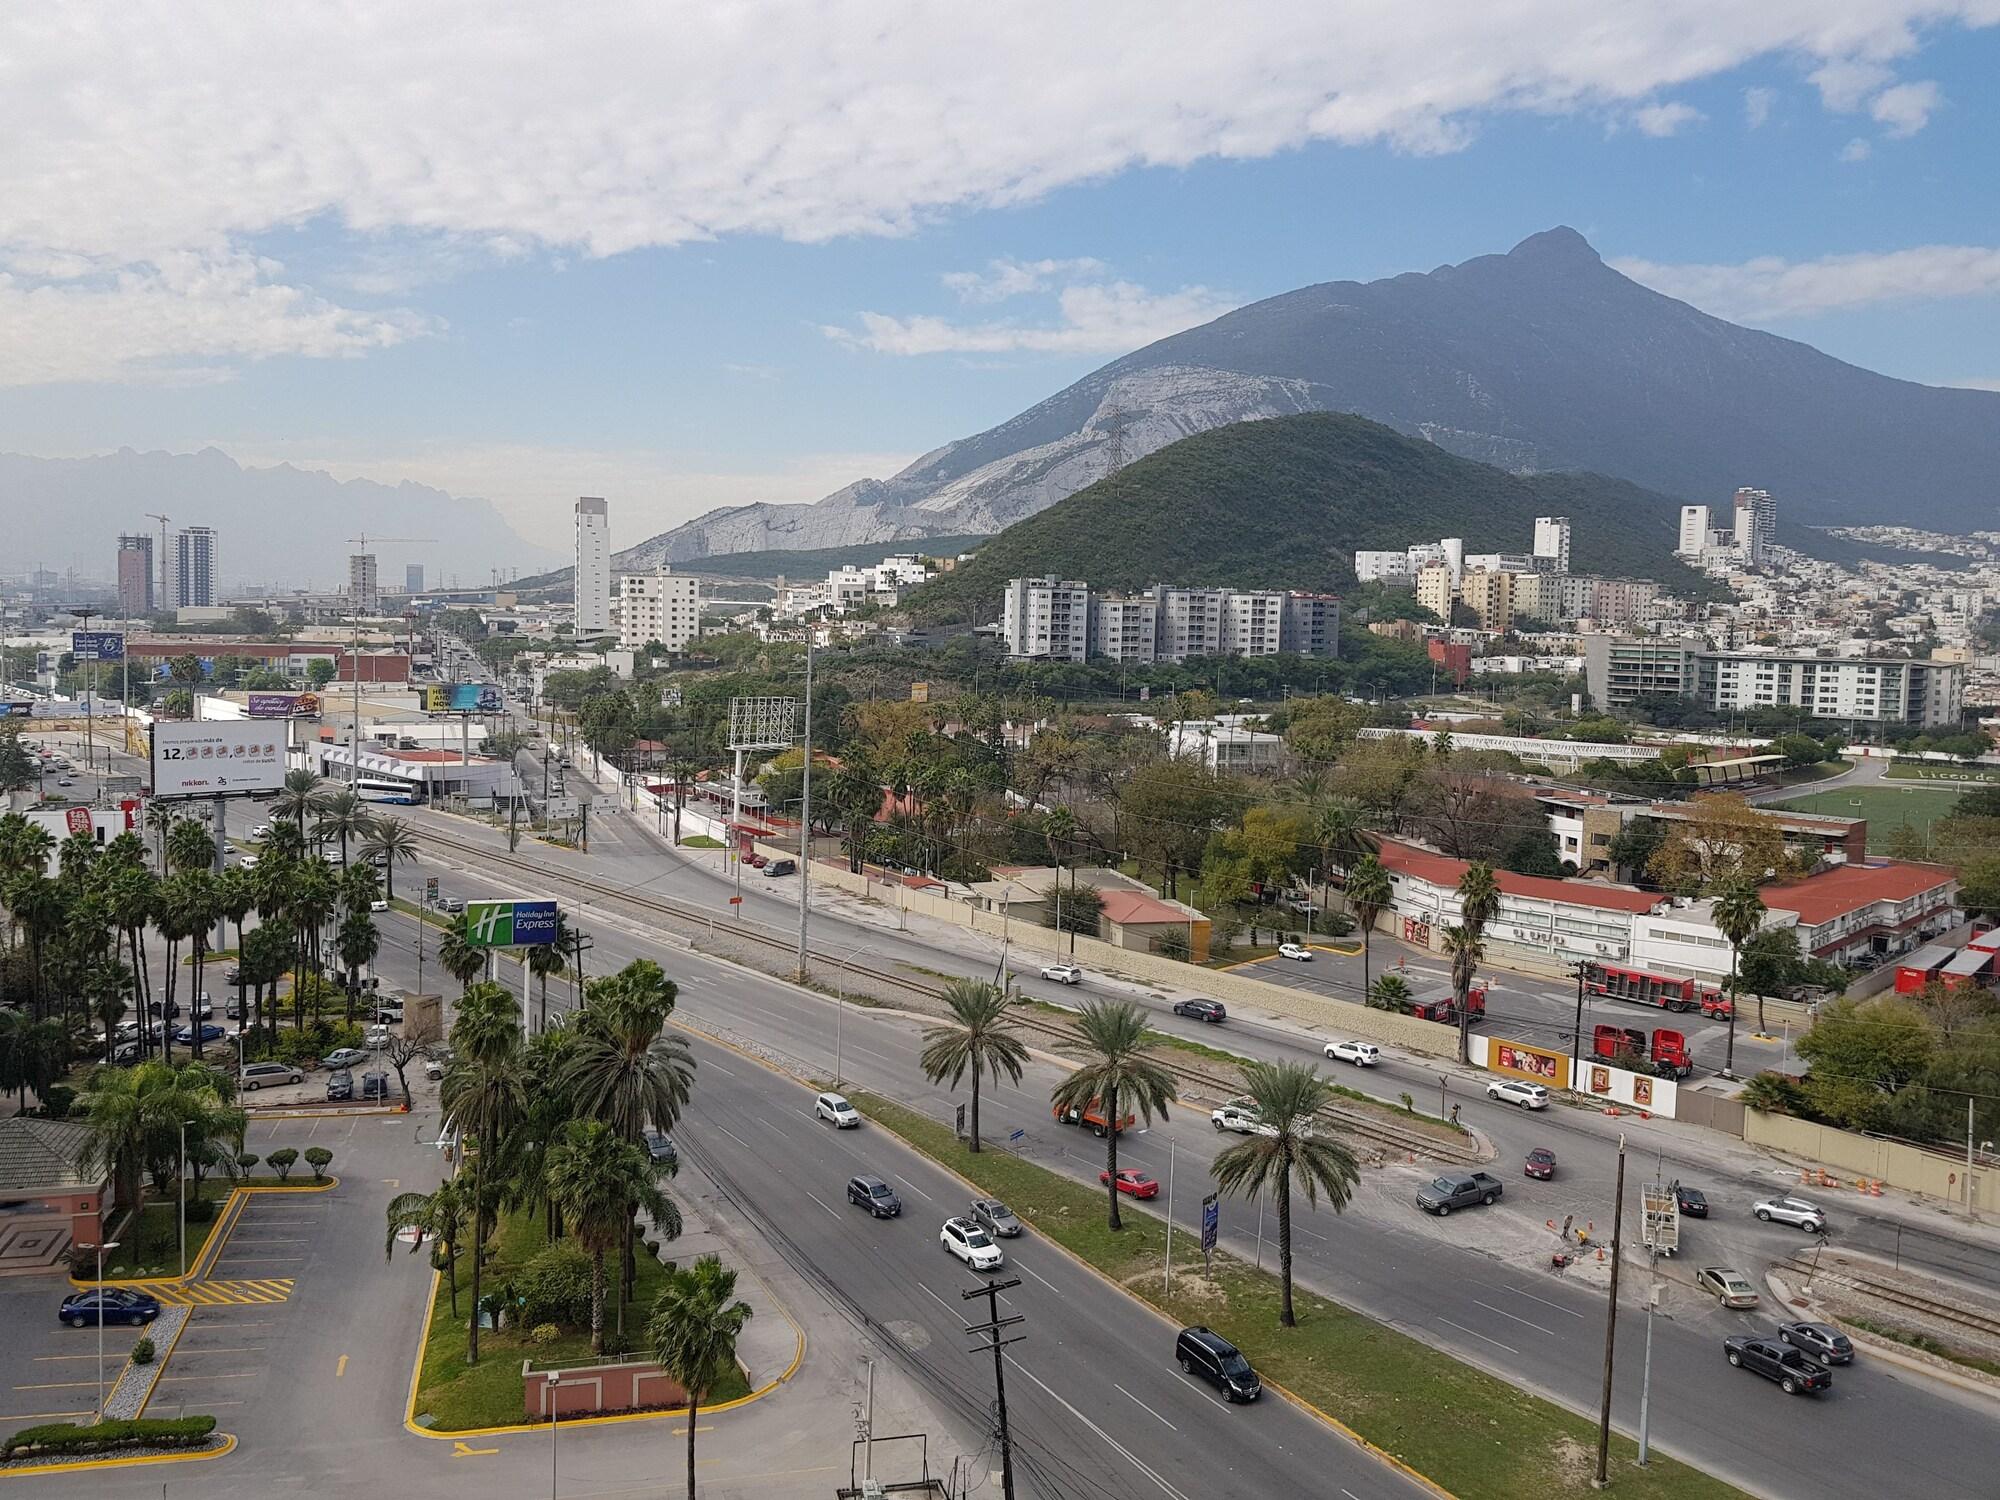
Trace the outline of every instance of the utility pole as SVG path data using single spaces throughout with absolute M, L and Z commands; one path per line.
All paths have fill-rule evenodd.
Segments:
M 1608 1486 L 1608 1455 L 1613 1387 L 1614 1357 L 1622 1230 L 1623 1187 L 1625 1178 L 1626 1146 L 1622 1133 L 1619 1139 L 1615 1194 L 1612 1245 L 1612 1261 L 1609 1289 L 1596 1469 L 1593 1487 L 1602 1489 Z
M 357 600 L 353 625 L 353 642 L 351 652 L 353 718 L 350 741 L 351 763 L 350 783 L 358 792 L 360 741 L 360 685 L 361 681 L 360 656 L 360 608 Z
M 810 898 L 811 796 L 812 757 L 812 708 L 814 647 L 809 628 L 806 643 L 806 678 L 802 742 L 804 751 L 802 787 L 799 872 L 800 885 L 799 920 L 795 978 L 802 984 L 809 978 L 808 943 Z
M 1575 1029 L 1573 1037 L 1572 1066 L 1570 1074 L 1572 1088 L 1578 1075 L 1580 1067 L 1580 1045 L 1585 991 L 1583 966 L 1580 962 L 1576 967 L 1576 990 Z
M 94 772 L 94 747 L 93 716 L 95 688 L 98 677 L 98 653 L 93 647 L 89 662 L 90 672 L 85 687 L 86 729 L 86 771 Z M 68 611 L 80 620 L 85 633 L 89 634 L 89 621 L 101 612 L 88 607 L 75 606 Z
M 989 1301 L 989 1317 L 987 1323 L 967 1326 L 965 1332 L 986 1335 L 986 1342 L 975 1345 L 970 1352 L 979 1353 L 990 1349 L 994 1359 L 996 1390 L 997 1427 L 1002 1469 L 1002 1500 L 1015 1500 L 1015 1492 L 1011 1445 L 1004 1388 L 1004 1347 L 1023 1340 L 1024 1335 L 1002 1339 L 1000 1330 L 1026 1321 L 1022 1315 L 999 1316 L 996 1301 L 1001 1292 L 1020 1286 L 1023 1282 L 1017 1277 L 1006 1281 L 992 1282 L 961 1292 L 962 1300 L 968 1301 L 983 1296 Z

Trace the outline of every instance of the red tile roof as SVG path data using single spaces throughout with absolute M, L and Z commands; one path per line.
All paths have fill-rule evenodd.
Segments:
M 1185 924 L 1194 919 L 1188 912 L 1142 892 L 1104 888 L 1101 892 L 1103 916 L 1109 921 L 1122 925 Z
M 1812 927 L 1879 902 L 1901 902 L 1925 894 L 1956 879 L 1954 869 L 1936 865 L 1886 860 L 1862 862 L 1851 862 L 1787 885 L 1766 886 L 1760 893 L 1767 908 L 1794 911 L 1802 925 Z
M 1496 869 L 1496 880 L 1503 894 L 1537 900 L 1632 913 L 1650 913 L 1668 899 L 1662 895 L 1586 881 L 1526 876 Z M 1393 873 L 1415 877 L 1446 888 L 1455 888 L 1468 866 L 1468 862 L 1384 838 L 1379 851 L 1380 862 Z

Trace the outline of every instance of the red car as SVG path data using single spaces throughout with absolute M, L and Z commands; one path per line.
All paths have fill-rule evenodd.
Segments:
M 1556 1164 L 1555 1152 L 1547 1148 L 1535 1148 L 1527 1155 L 1524 1165 L 1525 1176 L 1549 1181 L 1554 1176 Z
M 1144 1172 L 1134 1169 L 1120 1169 L 1116 1175 L 1116 1190 L 1140 1198 L 1156 1198 L 1161 1190 L 1158 1181 Z M 1100 1184 L 1112 1182 L 1111 1175 L 1107 1172 L 1099 1172 Z

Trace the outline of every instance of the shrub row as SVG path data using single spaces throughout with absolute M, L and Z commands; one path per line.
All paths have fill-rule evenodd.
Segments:
M 145 1447 L 164 1448 L 191 1448 L 205 1445 L 215 1430 L 216 1420 L 213 1416 L 191 1416 L 173 1419 L 110 1420 L 91 1425 L 53 1423 L 22 1429 L 0 1444 L 0 1459 L 81 1454 Z

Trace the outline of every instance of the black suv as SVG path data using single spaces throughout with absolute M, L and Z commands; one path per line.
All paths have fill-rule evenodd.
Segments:
M 1491 1205 L 1502 1196 L 1505 1187 L 1498 1179 L 1483 1171 L 1468 1173 L 1442 1175 L 1418 1190 L 1415 1200 L 1420 1208 L 1440 1216 L 1447 1215 L 1455 1208 L 1468 1207 L 1477 1204 Z
M 326 1087 L 326 1099 L 330 1101 L 353 1099 L 355 1089 L 353 1076 L 350 1071 L 343 1069 L 334 1072 L 329 1075 Z
M 1212 1023 L 1219 1023 L 1225 1020 L 1227 1015 L 1226 1009 L 1221 1002 L 1207 999 L 1190 999 L 1177 1002 L 1172 1007 L 1175 1014 Z
M 847 1200 L 854 1205 L 864 1207 L 876 1218 L 894 1217 L 900 1215 L 902 1204 L 894 1190 L 879 1176 L 863 1174 L 851 1178 L 847 1186 Z
M 1724 1339 L 1727 1362 L 1733 1367 L 1746 1368 L 1777 1382 L 1787 1394 L 1814 1393 L 1831 1389 L 1831 1376 L 1826 1367 L 1808 1358 L 1798 1350 L 1772 1338 L 1737 1335 Z
M 1261 1392 L 1261 1382 L 1249 1363 L 1235 1346 L 1221 1336 L 1202 1326 L 1183 1328 L 1177 1337 L 1175 1353 L 1178 1364 L 1185 1374 L 1203 1379 L 1214 1385 L 1231 1401 L 1248 1402 L 1256 1400 Z

